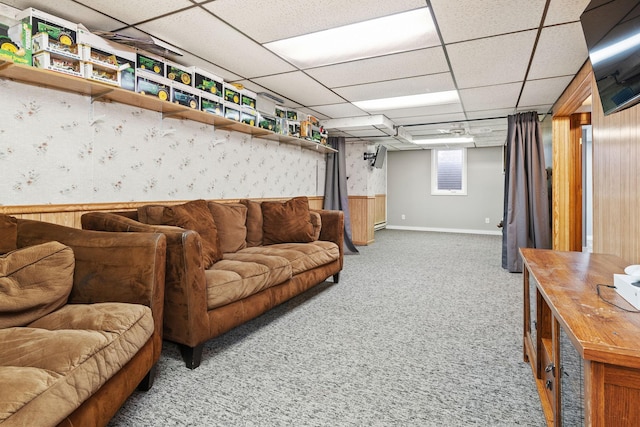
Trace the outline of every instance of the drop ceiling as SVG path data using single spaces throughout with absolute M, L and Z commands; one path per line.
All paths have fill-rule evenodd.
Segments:
M 33 7 L 83 25 L 89 29 L 116 32 L 132 36 L 152 36 L 177 48 L 183 56 L 168 56 L 172 61 L 207 69 L 228 81 L 240 83 L 250 90 L 269 93 L 283 100 L 285 105 L 325 120 L 340 119 L 341 127 L 330 128 L 330 135 L 348 137 L 347 141 L 367 141 L 384 144 L 391 150 L 422 149 L 426 147 L 391 136 L 388 126 L 399 127 L 414 139 L 462 133 L 473 136 L 475 141 L 467 145 L 479 147 L 503 145 L 506 138 L 507 114 L 536 110 L 540 115 L 549 114 L 551 107 L 589 56 L 578 18 L 590 0 L 429 0 L 349 0 L 203 0 L 139 0 L 127 2 L 106 0 L 0 0 L 4 4 L 20 9 Z M 374 57 L 312 68 L 299 68 L 264 47 L 269 42 L 426 7 L 435 22 L 436 33 L 417 48 Z M 443 105 L 367 112 L 351 104 L 356 101 L 450 90 L 458 90 L 459 102 Z M 378 115 L 383 115 L 386 126 L 376 125 Z M 344 123 L 366 123 L 361 126 L 348 126 Z

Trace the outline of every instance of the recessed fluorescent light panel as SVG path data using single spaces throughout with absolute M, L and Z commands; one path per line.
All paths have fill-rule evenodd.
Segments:
M 458 92 L 454 90 L 452 91 L 447 91 L 412 95 L 361 101 L 353 102 L 354 105 L 367 112 L 405 108 L 411 108 L 435 105 L 441 105 L 459 102 Z
M 443 138 L 421 139 L 413 139 L 414 143 L 423 145 L 428 144 L 453 144 L 470 143 L 474 142 L 473 137 L 453 137 L 451 138 Z
M 428 7 L 414 10 L 330 29 L 264 44 L 265 47 L 300 68 L 305 69 L 378 56 L 388 54 L 429 47 L 429 43 L 435 33 L 435 28 Z

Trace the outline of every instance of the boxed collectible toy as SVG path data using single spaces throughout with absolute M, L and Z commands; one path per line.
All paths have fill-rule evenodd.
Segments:
M 171 91 L 171 81 L 168 80 L 159 76 L 154 76 L 148 73 L 139 73 L 136 77 L 136 92 L 147 95 L 154 96 L 164 101 L 168 101 L 170 99 Z
M 193 67 L 194 81 L 194 87 L 201 90 L 212 94 L 218 97 L 223 97 L 223 79 L 215 75 L 197 67 Z
M 34 67 L 60 72 L 79 77 L 84 77 L 84 69 L 81 60 L 46 51 L 41 52 L 33 55 L 32 61 Z
M 41 33 L 46 33 L 51 41 L 55 41 L 60 44 L 69 46 L 77 44 L 77 24 L 39 10 L 34 8 L 28 8 L 16 14 L 16 19 L 29 23 L 31 26 L 32 36 Z
M 31 65 L 32 57 L 32 37 L 30 23 L 18 21 L 14 19 L 0 15 L 0 58 L 8 59 L 18 64 Z
M 136 55 L 136 69 L 163 77 L 167 76 L 166 75 L 165 64 L 165 60 L 159 56 L 154 55 L 143 51 L 138 51 Z
M 233 103 L 227 102 L 225 102 L 225 113 L 224 117 L 235 121 L 240 121 L 241 119 L 241 110 L 239 106 Z
M 223 99 L 229 103 L 237 104 L 239 107 L 240 103 L 240 92 L 238 88 L 233 85 L 225 83 L 223 86 Z
M 201 109 L 202 111 L 218 115 L 219 116 L 224 116 L 224 103 L 222 99 L 211 94 L 201 93 L 200 97 L 201 101 Z
M 174 82 L 173 81 L 171 89 L 171 98 L 172 102 L 182 105 L 186 106 L 193 109 L 199 109 L 200 102 L 200 98 L 198 94 L 199 91 L 190 87 Z
M 193 72 L 192 68 L 183 66 L 179 64 L 168 62 L 167 61 L 165 65 L 166 69 L 166 74 L 169 79 L 187 86 L 193 86 Z

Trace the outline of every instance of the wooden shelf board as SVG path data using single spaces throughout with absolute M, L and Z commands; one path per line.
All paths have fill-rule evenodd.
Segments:
M 61 73 L 13 63 L 7 60 L 0 60 L 0 77 L 34 85 L 76 93 L 92 97 L 93 100 L 115 102 L 162 113 L 167 117 L 177 117 L 212 125 L 220 129 L 231 130 L 292 145 L 297 145 L 310 150 L 316 150 L 323 153 L 337 152 L 333 149 L 315 142 L 289 136 L 277 134 L 272 131 L 238 122 L 213 114 L 193 109 L 177 104 L 162 100 L 150 95 L 145 95 L 103 83 Z

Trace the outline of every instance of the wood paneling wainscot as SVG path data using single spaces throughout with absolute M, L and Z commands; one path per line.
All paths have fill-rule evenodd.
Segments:
M 374 196 L 349 196 L 349 207 L 351 220 L 352 240 L 355 245 L 368 245 L 374 242 L 374 229 L 375 207 L 375 202 L 376 200 Z
M 386 224 L 387 219 L 386 218 L 386 194 L 376 194 L 375 197 L 375 208 L 374 227 L 382 224 Z
M 119 211 L 134 210 L 141 206 L 149 204 L 159 204 L 168 205 L 184 203 L 186 200 L 180 201 L 156 201 L 101 203 L 91 204 L 49 205 L 0 206 L 0 213 L 26 219 L 30 219 L 48 222 L 76 228 L 81 228 L 81 215 L 88 212 L 105 211 Z M 319 196 L 308 196 L 310 209 L 322 209 L 323 205 L 323 197 Z M 236 202 L 240 199 L 219 199 L 214 201 L 226 203 Z M 287 200 L 289 197 L 281 198 L 252 199 L 255 200 Z

